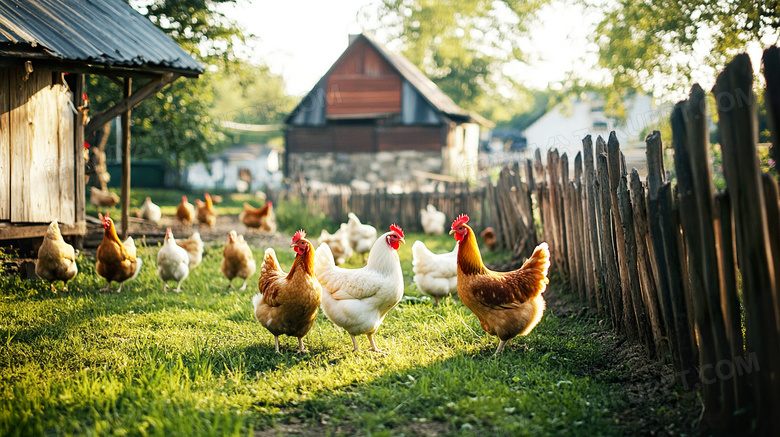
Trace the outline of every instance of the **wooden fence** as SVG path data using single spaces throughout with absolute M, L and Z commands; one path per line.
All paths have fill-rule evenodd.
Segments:
M 645 345 L 649 355 L 664 359 L 670 356 L 678 382 L 687 388 L 701 387 L 704 408 L 703 433 L 780 435 L 780 277 L 780 211 L 777 181 L 759 168 L 756 97 L 753 93 L 753 72 L 748 55 L 739 55 L 720 73 L 713 91 L 717 104 L 718 122 L 727 190 L 716 192 L 712 184 L 705 92 L 696 84 L 687 99 L 675 105 L 671 117 L 675 183 L 666 179 L 661 135 L 656 130 L 646 138 L 648 175 L 644 184 L 635 169 L 628 173 L 616 134 L 596 139 L 595 158 L 591 136 L 584 138 L 582 151 L 574 158 L 574 178 L 569 177 L 568 155 L 549 150 L 545 166 L 539 153 L 526 166 L 526 176 L 540 212 L 544 240 L 550 244 L 554 266 L 568 278 L 572 289 L 594 310 L 609 317 L 618 332 Z M 776 154 L 780 124 L 780 50 L 770 47 L 764 54 L 767 111 Z
M 570 172 L 569 156 L 550 149 L 544 162 L 539 150 L 523 165 L 504 166 L 496 184 L 477 189 L 464 185 L 449 186 L 444 192 L 392 194 L 379 190 L 360 194 L 347 189 L 330 195 L 297 187 L 306 204 L 342 222 L 351 210 L 365 221 L 383 228 L 396 221 L 410 231 L 421 231 L 419 213 L 429 202 L 451 217 L 467 211 L 476 230 L 493 225 L 502 246 L 519 256 L 528 256 L 538 241 L 547 241 L 551 248 L 553 267 L 568 279 L 572 289 L 592 310 L 611 319 L 615 331 L 644 345 L 649 356 L 673 362 L 677 382 L 687 389 L 700 387 L 704 406 L 701 433 L 780 435 L 780 276 L 780 205 L 777 182 L 759 168 L 756 97 L 753 92 L 753 72 L 748 55 L 739 55 L 720 73 L 713 91 L 716 100 L 722 157 L 727 189 L 716 193 L 712 183 L 705 92 L 696 84 L 687 99 L 675 105 L 671 117 L 675 181 L 667 180 L 661 135 L 657 130 L 646 138 L 648 175 L 644 183 L 635 168 L 629 173 L 615 132 L 607 139 L 586 137 Z M 765 96 L 775 162 L 780 161 L 780 50 L 773 46 L 764 52 Z

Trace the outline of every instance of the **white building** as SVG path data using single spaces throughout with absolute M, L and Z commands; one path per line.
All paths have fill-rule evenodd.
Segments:
M 282 175 L 280 161 L 282 154 L 276 149 L 265 145 L 251 144 L 231 148 L 220 154 L 210 158 L 208 164 L 196 163 L 189 166 L 185 171 L 185 180 L 192 189 L 218 189 L 235 190 L 241 192 L 261 190 L 266 186 L 278 187 L 281 183 Z
M 557 148 L 561 154 L 566 152 L 573 157 L 582 147 L 582 139 L 590 133 L 594 141 L 599 134 L 606 140 L 610 132 L 614 130 L 622 148 L 644 143 L 641 136 L 647 127 L 658 126 L 660 119 L 669 116 L 666 112 L 662 113 L 652 105 L 652 98 L 644 95 L 634 95 L 627 98 L 624 103 L 626 107 L 626 120 L 621 122 L 605 115 L 603 100 L 578 100 L 571 102 L 562 102 L 555 106 L 526 128 L 523 133 L 527 141 L 528 150 Z

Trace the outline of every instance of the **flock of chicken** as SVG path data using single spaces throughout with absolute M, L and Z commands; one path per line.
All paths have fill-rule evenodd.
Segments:
M 403 230 L 395 225 L 377 238 L 377 229 L 363 223 L 351 212 L 348 221 L 334 234 L 323 231 L 316 251 L 302 229 L 294 234 L 290 245 L 297 255 L 288 274 L 282 271 L 272 247 L 265 251 L 258 284 L 259 293 L 252 298 L 255 318 L 274 336 L 276 352 L 279 352 L 279 335 L 295 336 L 299 343 L 298 352 L 306 352 L 302 339 L 312 328 L 319 308 L 336 325 L 346 330 L 351 336 L 354 350 L 359 351 L 357 336 L 366 335 L 372 351 L 382 352 L 376 345 L 373 337 L 389 311 L 399 303 L 404 293 L 404 280 L 397 249 L 405 242 Z M 455 248 L 449 253 L 434 254 L 419 240 L 413 246 L 414 281 L 420 290 L 432 296 L 438 304 L 440 298 L 456 291 L 462 303 L 475 314 L 486 332 L 500 338 L 496 355 L 512 337 L 528 334 L 540 320 L 546 304 L 542 296 L 548 283 L 549 251 L 546 243 L 541 243 L 520 269 L 507 273 L 492 272 L 484 266 L 474 231 L 468 225 L 468 216 L 462 214 L 451 224 L 450 233 L 455 239 Z M 111 281 L 121 284 L 138 275 L 142 264 L 131 236 L 122 242 L 118 236 L 113 221 L 108 214 L 101 217 L 105 235 L 97 251 L 96 271 L 107 283 L 105 290 L 110 290 Z M 163 283 L 163 291 L 167 291 L 169 282 L 176 282 L 176 292 L 181 292 L 181 284 L 202 259 L 203 243 L 197 231 L 188 239 L 177 242 L 168 227 L 163 244 L 157 255 L 157 272 Z M 63 280 L 67 291 L 67 282 L 77 274 L 73 247 L 64 242 L 55 221 L 50 225 L 40 251 L 35 273 L 49 281 Z M 223 249 L 222 272 L 233 287 L 233 279 L 237 277 L 244 280 L 241 290 L 246 289 L 248 279 L 257 271 L 251 249 L 243 237 L 232 230 Z M 206 202 L 197 201 L 198 211 L 187 216 L 176 214 L 184 225 L 191 224 L 193 216 L 206 225 L 215 221 L 212 200 L 206 193 Z M 422 212 L 425 231 L 432 233 L 444 233 L 444 215 L 430 206 Z M 244 224 L 249 220 L 255 229 L 269 229 L 267 218 L 273 211 L 269 201 L 264 208 L 265 222 L 258 220 L 257 210 L 246 208 L 241 217 Z M 352 253 L 369 254 L 365 266 L 357 269 L 338 268 Z M 156 212 L 151 201 L 147 197 L 143 210 Z M 189 209 L 184 195 L 178 209 Z

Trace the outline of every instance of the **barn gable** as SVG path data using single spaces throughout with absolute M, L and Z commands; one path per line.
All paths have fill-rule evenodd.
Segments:
M 286 119 L 285 175 L 294 178 L 300 177 L 347 184 L 354 178 L 371 182 L 397 180 L 413 180 L 414 175 L 435 173 L 462 174 L 463 163 L 475 160 L 479 142 L 479 126 L 492 123 L 461 108 L 407 59 L 388 50 L 367 34 L 351 35 L 349 45 L 328 71 Z
M 403 125 L 444 125 L 450 120 L 461 122 L 483 120 L 458 106 L 415 66 L 405 58 L 390 51 L 367 34 L 363 33 L 354 37 L 351 43 L 329 70 L 285 120 L 289 126 L 324 126 L 328 120 L 349 119 L 389 119 Z

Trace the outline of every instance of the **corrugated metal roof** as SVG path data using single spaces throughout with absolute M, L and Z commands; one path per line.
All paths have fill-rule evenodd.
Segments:
M 204 67 L 185 51 L 171 38 L 142 15 L 120 0 L 0 0 L 0 57 L 24 58 L 29 57 L 54 61 L 69 61 L 104 67 L 117 67 L 149 71 L 169 71 L 195 77 L 204 71 Z
M 437 110 L 450 117 L 459 117 L 468 119 L 487 126 L 493 125 L 493 123 L 476 114 L 470 112 L 460 107 L 418 68 L 410 61 L 404 57 L 394 53 L 378 42 L 369 34 L 364 32 L 350 42 L 350 46 L 360 38 L 364 38 L 379 54 Z M 308 100 L 308 95 L 290 114 L 286 119 L 286 123 L 293 121 L 302 104 Z M 320 80 L 310 93 L 316 92 L 330 73 L 330 69 Z

